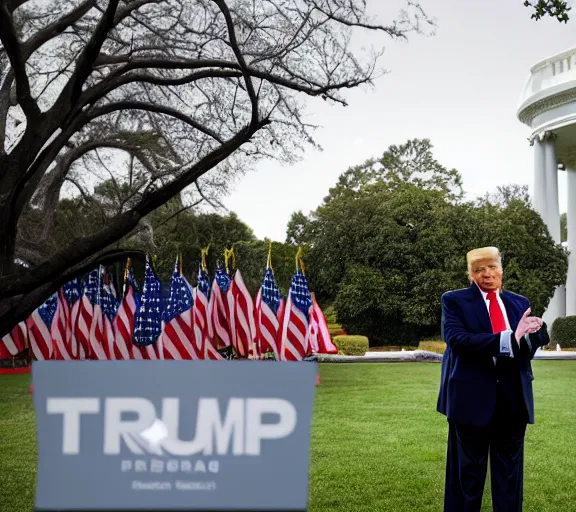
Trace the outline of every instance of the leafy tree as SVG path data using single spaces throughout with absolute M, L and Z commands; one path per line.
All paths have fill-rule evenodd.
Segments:
M 442 165 L 434 158 L 432 145 L 429 139 L 412 139 L 401 145 L 391 145 L 379 159 L 370 159 L 359 166 L 353 167 L 341 174 L 335 187 L 331 188 L 325 202 L 329 201 L 341 195 L 350 195 L 373 183 L 380 182 L 385 183 L 392 190 L 406 183 L 411 183 L 417 186 L 432 190 L 437 190 L 445 192 L 449 198 L 456 200 L 462 197 L 463 192 L 461 176 L 456 169 L 449 169 Z
M 561 242 L 565 242 L 568 240 L 567 229 L 567 216 L 566 212 L 565 212 L 561 214 L 560 219 L 561 240 Z
M 555 18 L 560 22 L 568 23 L 569 17 L 568 13 L 571 9 L 566 1 L 562 0 L 538 0 L 536 3 L 529 0 L 524 0 L 524 6 L 533 8 L 533 12 L 531 16 L 532 19 L 538 20 L 546 16 L 550 16 L 551 18 Z
M 285 298 L 290 286 L 292 276 L 296 267 L 296 260 L 297 248 L 292 245 L 284 243 L 274 242 L 270 244 L 270 240 L 254 240 L 252 241 L 240 241 L 233 244 L 236 257 L 236 263 L 241 272 L 247 287 L 253 297 L 255 297 L 262 283 L 266 267 L 268 252 L 271 245 L 271 263 L 275 279 L 279 287 Z
M 516 200 L 529 204 L 530 202 L 530 198 L 527 185 L 521 185 L 513 184 L 511 185 L 497 186 L 494 192 L 485 193 L 485 196 L 478 200 L 478 204 L 485 205 L 489 204 L 507 206 L 511 201 Z
M 288 223 L 287 230 L 286 242 L 293 245 L 297 246 L 310 244 L 313 239 L 313 225 L 310 219 L 303 214 L 302 211 L 292 212 L 291 218 Z
M 473 247 L 497 245 L 503 254 L 506 288 L 530 297 L 534 314 L 541 314 L 557 286 L 565 281 L 567 270 L 567 253 L 552 240 L 542 219 L 531 207 L 523 187 L 499 187 L 496 192 L 474 202 L 458 200 L 449 188 L 431 180 L 427 184 L 403 182 L 388 175 L 381 179 L 366 178 L 358 171 L 349 189 L 344 186 L 345 180 L 341 178 L 331 196 L 309 217 L 313 228 L 308 257 L 310 282 L 323 302 L 334 302 L 339 322 L 352 333 L 368 336 L 372 345 L 389 344 L 409 344 L 422 337 L 439 334 L 441 318 L 440 298 L 445 291 L 468 286 L 465 255 Z M 445 178 L 459 183 L 459 176 Z
M 365 0 L 326 0 L 309 2 L 300 0 L 109 0 L 102 2 L 95 0 L 0 0 L 0 324 L 0 336 L 25 317 L 64 282 L 105 260 L 123 255 L 105 250 L 139 227 L 144 218 L 184 190 L 192 196 L 189 202 L 217 194 L 233 185 L 233 177 L 264 157 L 293 162 L 306 145 L 313 144 L 312 127 L 303 119 L 304 97 L 315 97 L 346 105 L 341 91 L 373 82 L 381 52 L 364 55 L 350 49 L 353 30 L 373 30 L 393 39 L 406 39 L 410 32 L 423 32 L 434 25 L 417 3 L 408 2 L 408 9 L 388 25 L 373 23 L 365 13 Z M 111 177 L 128 198 L 120 212 L 103 209 L 106 222 L 86 235 L 57 246 L 51 243 L 58 199 L 72 193 L 91 196 L 95 185 Z M 20 229 L 25 211 L 31 215 L 30 230 Z M 34 218 L 45 221 L 43 229 Z
M 212 212 L 202 212 L 184 205 L 178 195 L 146 217 L 146 223 L 112 246 L 116 249 L 131 247 L 153 255 L 155 259 L 155 269 L 159 279 L 165 283 L 169 282 L 177 255 L 182 254 L 182 271 L 191 283 L 195 282 L 199 265 L 202 260 L 202 249 L 208 248 L 207 261 L 209 273 L 213 276 L 217 266 L 224 267 L 224 250 L 234 248 L 235 260 L 251 293 L 255 296 L 262 282 L 270 246 L 270 240 L 257 240 L 251 228 L 241 221 L 234 212 L 223 214 Z M 71 200 L 62 200 L 58 205 L 55 227 L 55 232 L 59 240 L 86 235 L 95 226 L 107 220 L 100 215 L 102 208 L 119 208 L 117 192 L 112 182 L 106 181 L 99 186 L 94 196 L 84 196 Z M 296 246 L 274 242 L 271 246 L 272 266 L 278 283 L 283 293 L 287 293 L 295 266 Z M 111 269 L 115 276 L 117 285 L 121 286 L 124 267 L 121 263 Z M 142 277 L 144 270 L 143 262 L 134 261 L 133 266 L 136 277 Z M 234 268 L 231 261 L 230 272 Z

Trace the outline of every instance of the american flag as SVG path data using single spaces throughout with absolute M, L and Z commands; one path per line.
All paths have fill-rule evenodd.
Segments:
M 218 351 L 214 344 L 214 330 L 212 322 L 211 307 L 213 305 L 210 294 L 210 282 L 206 270 L 200 266 L 197 278 L 197 285 L 195 290 L 194 307 L 194 327 L 196 344 L 202 351 L 203 359 L 218 360 L 222 359 L 221 355 Z
M 127 360 L 132 358 L 132 338 L 134 330 L 134 319 L 139 300 L 137 290 L 137 285 L 129 268 L 129 261 L 125 272 L 124 285 L 124 294 L 116 315 L 114 319 L 113 328 L 115 339 L 114 352 L 116 360 Z
M 170 283 L 170 295 L 167 301 L 163 317 L 162 349 L 164 359 L 200 359 L 201 352 L 197 351 L 194 342 L 193 315 L 192 317 L 193 300 L 190 286 L 181 274 L 179 258 L 177 259 L 174 268 Z
M 162 317 L 163 309 L 161 291 L 161 285 L 156 276 L 149 258 L 147 257 L 146 261 L 144 282 L 142 295 L 140 299 L 140 303 L 135 316 L 135 323 L 133 339 L 133 359 L 160 359 L 162 353 L 156 349 L 162 330 Z
M 78 304 L 77 318 L 73 330 L 79 352 L 79 359 L 94 359 L 91 340 L 91 333 L 94 317 L 94 304 L 97 300 L 99 281 L 98 268 L 88 274 L 84 281 L 83 292 Z M 72 317 L 74 317 L 74 306 L 72 309 Z
M 101 265 L 96 271 L 96 281 L 94 289 L 88 289 L 91 296 L 92 310 L 92 315 L 89 333 L 89 358 L 95 360 L 104 360 L 108 359 L 108 346 L 109 340 L 102 306 L 103 290 L 102 282 L 103 280 L 103 269 Z
M 309 321 L 313 302 L 310 292 L 308 288 L 307 281 L 302 271 L 299 270 L 293 275 L 289 292 L 281 325 L 280 336 L 280 360 L 301 361 L 309 354 Z
M 54 320 L 52 323 L 50 332 L 53 346 L 53 354 L 52 358 L 56 360 L 68 360 L 72 359 L 68 348 L 67 339 L 70 322 L 70 308 L 64 293 L 64 289 L 62 286 L 57 293 L 57 306 Z
M 220 268 L 217 268 L 214 280 L 211 288 L 208 307 L 209 320 L 208 324 L 213 330 L 213 336 L 210 336 L 214 341 L 216 347 L 218 348 L 222 345 L 228 348 L 232 343 L 232 327 L 230 324 L 230 317 L 229 313 L 227 295 L 231 282 L 229 275 Z
M 0 359 L 9 359 L 14 357 L 25 349 L 27 344 L 27 329 L 26 322 L 22 321 L 17 324 L 10 332 L 0 339 Z
M 323 354 L 337 354 L 339 349 L 333 344 L 324 315 L 313 294 L 312 295 L 313 304 L 310 316 L 309 335 L 310 345 L 312 352 Z
M 257 358 L 259 354 L 255 343 L 256 337 L 256 331 L 254 305 L 253 300 L 245 284 L 239 269 L 236 269 L 229 293 L 228 294 L 234 298 L 229 302 L 230 308 L 236 329 L 236 345 L 240 349 L 243 356 L 250 358 Z
M 79 346 L 75 336 L 75 330 L 81 303 L 80 299 L 81 295 L 80 283 L 76 277 L 73 280 L 65 284 L 62 288 L 63 294 L 68 306 L 68 313 L 65 342 L 66 348 L 71 359 L 79 359 Z
M 116 358 L 115 349 L 115 337 L 113 327 L 113 323 L 117 313 L 119 305 L 115 297 L 115 293 L 108 280 L 103 278 L 101 281 L 100 296 L 100 302 L 102 310 L 103 338 L 103 344 L 107 358 L 112 360 Z
M 255 313 L 258 350 L 261 356 L 269 352 L 273 352 L 276 359 L 279 359 L 278 338 L 279 321 L 277 316 L 282 302 L 282 298 L 274 277 L 272 270 L 269 266 L 266 269 L 263 282 L 258 292 L 255 305 Z
M 40 360 L 47 360 L 52 359 L 53 351 L 53 347 L 51 333 L 51 327 L 56 311 L 58 298 L 55 292 L 40 306 L 29 316 L 26 322 L 28 331 L 31 351 L 33 359 Z

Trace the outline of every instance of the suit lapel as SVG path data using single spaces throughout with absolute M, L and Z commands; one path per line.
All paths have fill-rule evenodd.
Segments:
M 477 285 L 473 283 L 470 288 L 472 293 L 473 310 L 475 311 L 483 331 L 492 332 L 492 326 L 489 314 L 488 309 L 485 302 L 481 292 Z
M 514 331 L 518 324 L 520 317 L 516 305 L 507 293 L 503 290 L 501 294 L 501 298 L 503 303 L 505 307 L 511 329 Z

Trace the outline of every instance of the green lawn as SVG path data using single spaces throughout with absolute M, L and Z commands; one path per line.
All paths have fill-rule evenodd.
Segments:
M 340 511 L 420 511 L 442 511 L 442 504 L 447 425 L 444 417 L 435 412 L 440 365 L 429 363 L 321 364 L 322 384 L 317 390 L 312 436 L 309 512 Z M 534 361 L 536 409 L 536 424 L 528 427 L 526 442 L 524 511 L 576 511 L 576 361 Z M 34 494 L 35 437 L 31 396 L 27 393 L 29 376 L 0 376 L 0 511 L 13 512 L 31 510 Z M 488 479 L 483 511 L 491 511 Z

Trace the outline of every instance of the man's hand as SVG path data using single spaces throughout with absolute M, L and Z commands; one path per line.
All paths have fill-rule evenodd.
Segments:
M 528 308 L 524 313 L 518 324 L 517 328 L 515 332 L 515 339 L 519 342 L 524 335 L 536 332 L 541 328 L 542 324 L 542 319 L 537 317 L 533 317 L 527 316 L 531 313 L 531 308 Z

